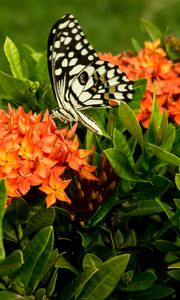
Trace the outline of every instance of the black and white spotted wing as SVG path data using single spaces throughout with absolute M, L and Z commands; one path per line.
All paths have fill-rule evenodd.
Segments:
M 107 62 L 99 60 L 97 54 L 87 40 L 80 26 L 72 14 L 67 14 L 58 21 L 55 24 L 50 33 L 48 43 L 48 63 L 50 76 L 52 85 L 56 99 L 57 99 L 58 107 L 52 111 L 52 116 L 59 119 L 64 122 L 79 121 L 92 130 L 99 134 L 103 133 L 97 124 L 83 113 L 81 111 L 88 108 L 101 107 L 111 107 L 118 106 L 121 100 L 127 101 L 132 99 L 133 93 L 133 82 L 128 80 L 125 73 L 121 72 L 117 67 Z

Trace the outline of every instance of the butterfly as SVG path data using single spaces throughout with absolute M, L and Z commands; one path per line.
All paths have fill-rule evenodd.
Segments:
M 50 33 L 48 41 L 48 66 L 51 82 L 55 97 L 59 106 L 51 111 L 51 117 L 60 119 L 63 123 L 80 121 L 85 126 L 98 134 L 102 135 L 102 131 L 96 122 L 83 112 L 85 109 L 105 107 L 115 107 L 119 105 L 122 99 L 123 100 L 127 101 L 132 99 L 134 91 L 133 88 L 133 81 L 129 81 L 126 76 L 125 73 L 120 71 L 119 68 L 106 61 L 100 61 L 97 54 L 86 38 L 78 22 L 74 16 L 70 14 L 67 14 L 56 22 Z

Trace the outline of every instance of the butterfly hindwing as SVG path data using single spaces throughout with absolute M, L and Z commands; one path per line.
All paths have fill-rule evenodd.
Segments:
M 56 22 L 51 31 L 48 42 L 48 63 L 51 82 L 58 105 L 57 109 L 53 110 L 53 116 L 60 118 L 61 121 L 65 122 L 78 121 L 82 122 L 85 126 L 98 133 L 101 134 L 101 131 L 97 124 L 82 113 L 80 111 L 87 108 L 100 107 L 111 107 L 119 105 L 121 100 L 131 100 L 133 93 L 133 82 L 129 81 L 124 73 L 119 70 L 118 67 L 111 64 L 105 61 L 100 61 L 96 53 L 87 40 L 79 24 L 73 15 L 68 14 Z

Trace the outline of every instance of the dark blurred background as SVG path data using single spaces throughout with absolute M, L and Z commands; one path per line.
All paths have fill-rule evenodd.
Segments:
M 152 22 L 164 32 L 168 29 L 168 32 L 175 34 L 176 36 L 180 36 L 180 0 L 87 0 L 28 0 L 24 1 L 16 0 L 0 0 L 0 69 L 6 71 L 7 65 L 3 52 L 3 47 L 5 36 L 9 36 L 17 45 L 22 42 L 29 45 L 38 51 L 42 51 L 46 50 L 48 35 L 51 28 L 56 20 L 62 17 L 66 13 L 73 13 L 79 21 L 88 39 L 97 51 L 105 52 L 110 51 L 114 54 L 116 54 L 123 50 L 132 48 L 131 43 L 131 37 L 133 37 L 142 43 L 144 37 L 140 27 L 140 18 L 144 18 Z

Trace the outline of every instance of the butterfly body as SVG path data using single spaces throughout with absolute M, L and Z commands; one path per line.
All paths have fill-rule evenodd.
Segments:
M 52 111 L 52 116 L 58 118 L 65 123 L 75 121 L 79 121 L 92 130 L 102 135 L 102 131 L 96 123 L 82 112 L 83 110 L 91 108 L 110 107 L 118 106 L 121 100 L 131 100 L 134 92 L 133 89 L 133 82 L 128 80 L 125 73 L 121 72 L 117 67 L 105 61 L 100 61 L 96 53 L 85 37 L 85 36 L 79 24 L 73 15 L 68 14 L 55 23 L 49 36 L 48 45 L 48 63 L 50 76 L 53 89 L 58 105 L 59 106 Z

